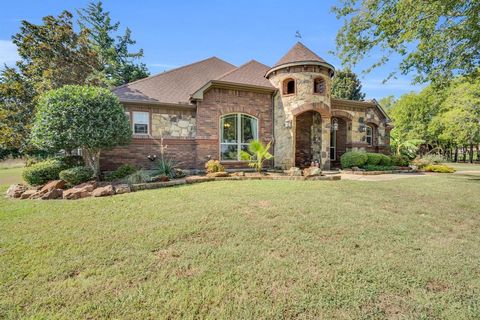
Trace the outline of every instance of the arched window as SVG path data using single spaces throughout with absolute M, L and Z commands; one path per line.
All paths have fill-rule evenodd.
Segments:
M 326 89 L 326 85 L 324 79 L 322 78 L 317 78 L 315 79 L 314 80 L 314 93 L 319 94 L 325 94 Z
M 295 80 L 290 78 L 285 80 L 284 79 L 283 86 L 283 93 L 284 95 L 289 94 L 295 94 Z
M 366 141 L 368 145 L 372 146 L 373 144 L 373 134 L 374 130 L 372 126 L 366 126 Z
M 258 120 L 255 118 L 245 114 L 237 113 L 235 114 L 230 114 L 222 116 L 220 120 L 220 156 L 221 160 L 241 160 L 240 155 L 240 150 L 248 151 L 248 144 L 253 140 L 258 139 Z

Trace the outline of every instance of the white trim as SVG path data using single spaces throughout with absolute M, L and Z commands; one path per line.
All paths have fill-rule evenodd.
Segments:
M 365 137 L 366 137 L 365 141 L 369 146 L 373 146 L 373 142 L 374 130 L 372 126 L 366 125 L 366 133 Z M 370 127 L 370 135 L 368 134 L 368 130 Z M 368 137 L 370 137 L 370 143 L 368 143 Z
M 150 112 L 146 111 L 132 111 L 131 122 L 132 120 L 132 127 L 133 135 L 140 135 L 142 136 L 149 135 L 150 129 Z M 144 123 L 138 122 L 138 124 L 145 125 L 147 125 L 147 132 L 145 133 L 139 133 L 135 132 L 135 123 L 136 125 L 135 118 L 135 114 L 146 114 L 147 118 L 147 123 Z

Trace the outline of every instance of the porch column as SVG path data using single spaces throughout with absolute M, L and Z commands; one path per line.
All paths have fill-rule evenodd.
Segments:
M 324 170 L 329 170 L 330 168 L 330 152 L 331 122 L 331 118 L 329 117 L 322 117 L 322 144 L 321 151 L 322 149 L 321 156 L 321 169 Z

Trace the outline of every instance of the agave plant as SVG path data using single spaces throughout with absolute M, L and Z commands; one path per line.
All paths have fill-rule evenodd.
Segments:
M 269 153 L 269 150 L 271 145 L 271 141 L 266 145 L 262 144 L 259 140 L 254 140 L 249 143 L 248 148 L 248 152 L 241 150 L 241 159 L 244 160 L 249 161 L 249 166 L 256 169 L 257 172 L 261 173 L 263 166 L 264 162 L 273 158 L 273 155 Z

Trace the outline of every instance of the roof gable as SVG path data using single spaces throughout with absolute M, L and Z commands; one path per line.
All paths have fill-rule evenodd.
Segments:
M 251 85 L 258 86 L 269 87 L 273 88 L 273 87 L 269 80 L 264 77 L 265 73 L 271 68 L 255 60 L 252 60 L 248 62 L 235 69 L 230 71 L 215 80 L 234 83 Z
M 235 66 L 216 57 L 213 57 L 161 73 L 114 88 L 113 92 L 119 97 L 120 101 L 129 102 L 153 102 L 175 104 L 189 104 L 190 96 L 195 91 L 209 81 L 237 68 Z

